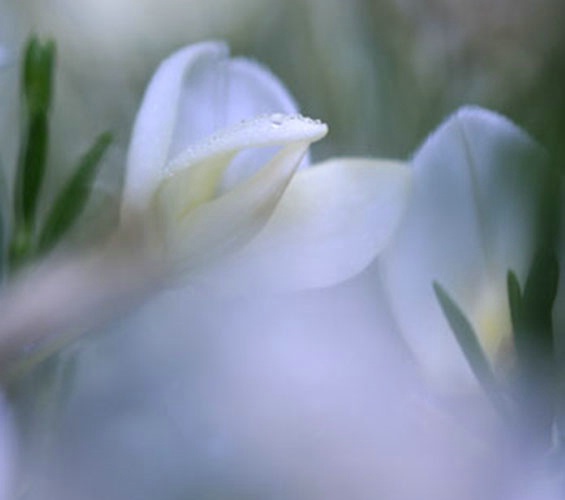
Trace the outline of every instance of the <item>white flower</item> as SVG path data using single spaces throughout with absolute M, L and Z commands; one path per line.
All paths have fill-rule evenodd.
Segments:
M 279 289 L 325 286 L 350 277 L 368 265 L 388 239 L 400 217 L 406 197 L 409 177 L 407 168 L 398 163 L 353 159 L 334 160 L 296 173 L 311 143 L 326 135 L 327 125 L 297 115 L 294 101 L 280 82 L 269 72 L 254 62 L 240 58 L 229 59 L 227 47 L 223 43 L 207 42 L 184 48 L 163 62 L 150 82 L 137 117 L 130 145 L 123 205 L 123 218 L 132 213 L 146 213 L 147 226 L 154 248 L 176 264 L 196 282 L 210 286 L 220 282 L 223 292 L 256 290 L 263 286 Z
M 540 198 L 544 176 L 542 170 L 547 155 L 525 133 L 501 116 L 478 108 L 463 108 L 451 117 L 430 137 L 413 157 L 413 189 L 405 216 L 393 240 L 380 257 L 380 269 L 399 328 L 433 382 L 445 388 L 453 388 L 469 382 L 470 370 L 434 294 L 433 283 L 437 282 L 448 291 L 471 322 L 485 351 L 492 361 L 499 359 L 511 345 L 511 324 L 506 283 L 508 270 L 513 270 L 523 286 L 535 250 Z

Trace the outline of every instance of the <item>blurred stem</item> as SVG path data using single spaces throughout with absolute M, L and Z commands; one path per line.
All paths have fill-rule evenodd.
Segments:
M 94 181 L 104 155 L 112 140 L 111 133 L 105 132 L 98 137 L 92 146 L 79 160 L 70 178 L 53 204 L 42 229 L 39 233 L 37 244 L 37 252 L 41 254 L 51 249 L 69 230 L 83 211 L 91 194 Z
M 57 464 L 54 446 L 60 426 L 61 409 L 70 393 L 73 372 L 76 364 L 74 352 L 67 351 L 53 356 L 37 366 L 23 377 L 18 379 L 8 386 L 9 397 L 13 401 L 18 414 L 19 427 L 21 434 L 23 454 L 20 458 L 23 473 L 19 480 L 18 495 L 19 499 L 40 497 L 39 487 L 36 483 L 35 469 L 37 464 L 40 468 L 46 464 Z

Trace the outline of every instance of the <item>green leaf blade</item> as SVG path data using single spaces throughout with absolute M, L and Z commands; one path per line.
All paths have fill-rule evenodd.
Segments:
M 27 44 L 21 67 L 22 91 L 24 110 L 24 133 L 19 154 L 14 197 L 14 232 L 24 237 L 19 240 L 32 241 L 34 232 L 36 212 L 41 189 L 45 175 L 49 141 L 49 113 L 53 90 L 53 78 L 55 62 L 55 45 L 53 41 L 48 41 L 43 44 L 36 37 L 32 37 Z
M 53 247 L 65 234 L 82 213 L 91 194 L 93 181 L 98 171 L 100 163 L 112 140 L 111 133 L 105 132 L 99 136 L 91 148 L 80 158 L 73 174 L 58 196 L 50 211 L 40 235 L 38 242 L 38 250 L 41 254 Z
M 511 320 L 514 331 L 520 327 L 522 322 L 521 314 L 522 314 L 523 303 L 522 293 L 519 282 L 515 273 L 511 269 L 507 274 L 507 291 L 511 316 Z
M 559 276 L 559 265 L 554 252 L 550 250 L 539 249 L 536 254 L 525 285 L 524 292 L 524 303 L 528 310 L 528 315 L 532 321 L 545 325 L 551 317 L 552 310 L 557 291 Z
M 29 228 L 33 226 L 39 195 L 45 174 L 48 149 L 48 138 L 49 132 L 48 119 L 46 114 L 40 112 L 30 117 L 28 125 L 27 135 L 22 147 L 20 159 L 18 185 L 17 192 L 19 196 L 17 211 L 19 214 L 19 221 Z
M 23 92 L 29 109 L 32 114 L 41 112 L 46 113 L 49 109 L 51 104 L 53 91 L 53 79 L 56 56 L 56 47 L 54 41 L 49 40 L 42 44 L 37 37 L 32 37 L 27 44 L 23 60 L 22 76 Z

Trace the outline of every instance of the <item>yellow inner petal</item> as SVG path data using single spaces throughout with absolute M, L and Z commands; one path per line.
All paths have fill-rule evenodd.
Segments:
M 508 302 L 505 290 L 496 289 L 489 286 L 481 293 L 473 315 L 472 315 L 474 327 L 482 347 L 490 361 L 495 365 L 505 357 L 512 342 L 512 327 Z

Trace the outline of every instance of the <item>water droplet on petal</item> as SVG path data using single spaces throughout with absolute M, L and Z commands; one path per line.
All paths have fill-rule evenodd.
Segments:
M 272 126 L 278 127 L 280 126 L 284 123 L 285 119 L 285 116 L 282 114 L 273 114 L 270 118 Z

